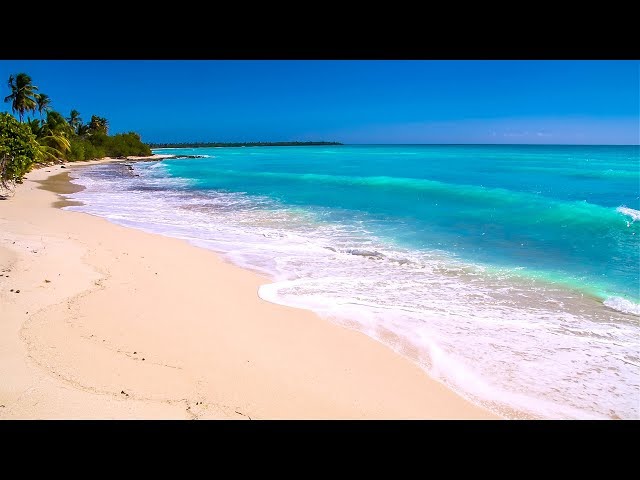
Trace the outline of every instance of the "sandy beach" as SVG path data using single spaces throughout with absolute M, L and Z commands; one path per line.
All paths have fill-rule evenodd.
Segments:
M 416 365 L 366 335 L 335 324 L 308 311 L 269 303 L 258 298 L 257 289 L 269 279 L 224 261 L 216 253 L 190 245 L 184 241 L 126 228 L 87 214 L 59 209 L 70 203 L 55 193 L 70 193 L 77 187 L 69 182 L 69 172 L 95 161 L 44 167 L 30 172 L 11 198 L 0 202 L 0 419 L 494 419 L 498 417 L 469 402 L 430 377 Z

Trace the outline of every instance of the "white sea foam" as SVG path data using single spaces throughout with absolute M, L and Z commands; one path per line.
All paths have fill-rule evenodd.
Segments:
M 284 208 L 268 199 L 236 193 L 188 191 L 188 180 L 167 177 L 162 162 L 135 165 L 137 177 L 114 175 L 112 166 L 91 166 L 73 173 L 87 189 L 71 195 L 86 205 L 66 208 L 102 216 L 120 224 L 187 240 L 196 245 L 222 252 L 234 263 L 269 274 L 275 281 L 260 287 L 258 294 L 267 301 L 310 309 L 334 321 L 358 329 L 412 359 L 433 376 L 469 398 L 506 416 L 521 417 L 529 415 L 548 418 L 639 418 L 640 372 L 631 365 L 640 363 L 638 352 L 640 337 L 638 326 L 629 316 L 604 307 L 598 302 L 576 293 L 536 283 L 517 280 L 510 274 L 492 275 L 472 265 L 463 264 L 439 253 L 404 249 L 382 241 L 368 231 L 361 219 L 354 218 L 348 225 L 319 221 L 320 214 Z M 626 306 L 621 298 L 613 303 Z
M 625 215 L 627 215 L 631 217 L 633 221 L 640 220 L 640 211 L 630 208 L 623 206 L 619 206 L 616 210 L 621 213 Z
M 640 316 L 640 304 L 636 303 L 620 297 L 611 297 L 602 302 L 607 306 L 618 311 L 635 315 Z

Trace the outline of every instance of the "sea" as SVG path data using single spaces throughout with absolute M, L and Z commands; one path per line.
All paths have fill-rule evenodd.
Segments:
M 361 331 L 419 365 L 429 375 L 465 397 L 507 419 L 640 419 L 640 146 L 477 145 L 334 145 L 317 146 L 156 149 L 153 153 L 192 156 L 158 161 L 94 165 L 72 171 L 73 181 L 86 189 L 67 196 L 84 204 L 64 208 L 99 216 L 121 225 L 181 239 L 221 254 L 228 261 L 263 274 L 266 280 L 257 293 L 265 301 L 312 310 L 327 320 Z

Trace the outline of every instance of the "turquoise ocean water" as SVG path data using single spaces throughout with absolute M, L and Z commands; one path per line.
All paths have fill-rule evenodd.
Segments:
M 154 153 L 199 155 L 203 158 L 136 163 L 132 172 L 121 165 L 91 166 L 72 174 L 87 190 L 71 195 L 86 205 L 67 208 L 103 216 L 117 223 L 180 238 L 222 253 L 235 263 L 267 274 L 273 280 L 260 288 L 259 295 L 268 301 L 312 309 L 327 318 L 360 330 L 390 346 L 463 395 L 509 418 L 640 418 L 640 154 L 638 146 L 355 146 L 158 149 Z

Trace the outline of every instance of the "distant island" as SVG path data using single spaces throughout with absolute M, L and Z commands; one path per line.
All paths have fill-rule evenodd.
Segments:
M 250 147 L 273 146 L 316 146 L 339 145 L 344 145 L 339 142 L 315 141 L 308 141 L 304 142 L 294 141 L 292 142 L 210 142 L 178 143 L 149 143 L 148 145 L 152 148 L 191 148 L 214 147 Z

